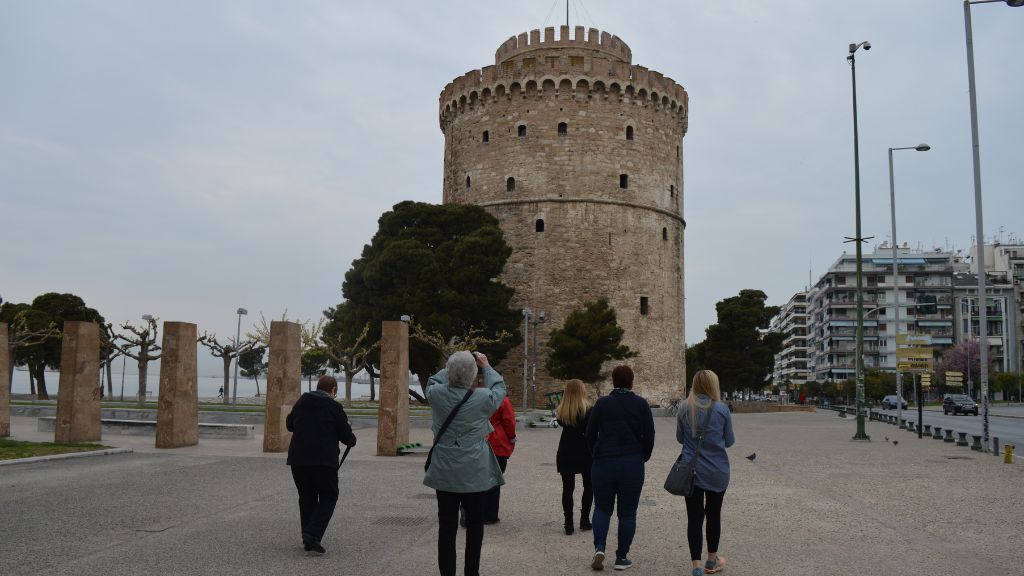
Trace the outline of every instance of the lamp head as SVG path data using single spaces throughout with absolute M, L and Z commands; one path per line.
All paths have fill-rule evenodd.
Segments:
M 141 316 L 143 320 L 149 322 L 153 320 L 153 316 L 149 314 L 145 314 Z
M 855 45 L 854 43 L 849 44 L 849 54 L 852 55 L 860 48 L 862 48 L 867 51 L 871 49 L 871 45 L 869 41 L 864 41 Z
M 401 315 L 400 317 L 400 321 L 405 323 L 409 323 L 411 320 L 411 316 L 409 315 Z
M 1024 6 L 1024 0 L 1006 0 L 1006 4 L 1011 7 L 1020 7 Z
M 247 315 L 247 309 L 243 308 L 238 308 L 237 310 L 237 314 L 242 315 Z
M 917 151 L 928 151 L 932 148 L 926 143 L 921 143 L 915 147 L 916 152 Z
M 870 42 L 866 41 L 865 40 L 862 44 L 863 48 L 867 51 L 871 49 L 871 45 Z

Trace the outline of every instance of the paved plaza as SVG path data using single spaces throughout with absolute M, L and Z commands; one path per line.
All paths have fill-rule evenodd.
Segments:
M 0 467 L 0 555 L 3 575 L 102 575 L 189 574 L 236 575 L 273 574 L 436 575 L 436 507 L 432 491 L 422 485 L 422 456 L 374 457 L 374 422 L 360 419 L 359 442 L 342 469 L 339 507 L 325 538 L 326 556 L 311 556 L 302 551 L 298 536 L 296 495 L 282 454 L 262 454 L 262 440 L 201 440 L 199 447 L 155 450 L 152 437 L 108 436 L 104 443 L 133 449 L 134 453 Z M 883 423 L 868 422 L 872 443 L 851 442 L 855 423 L 832 412 L 735 415 L 736 444 L 730 451 L 734 477 L 725 501 L 721 553 L 730 561 L 724 574 L 763 575 L 875 574 L 902 575 L 1020 574 L 1024 510 L 1021 495 L 1024 467 L 936 440 L 922 439 Z M 560 481 L 553 464 L 559 429 L 521 429 L 518 446 L 509 464 L 499 524 L 486 529 L 482 564 L 484 575 L 590 574 L 590 533 L 563 534 L 560 504 Z M 630 573 L 678 576 L 688 565 L 683 501 L 662 491 L 661 482 L 677 452 L 673 419 L 658 418 L 656 451 L 648 467 Z M 17 439 L 47 440 L 47 434 L 35 432 L 34 418 L 14 417 L 13 432 Z M 429 444 L 429 430 L 413 427 L 411 439 Z M 614 520 L 608 546 L 614 550 Z M 742 457 L 757 452 L 754 463 Z

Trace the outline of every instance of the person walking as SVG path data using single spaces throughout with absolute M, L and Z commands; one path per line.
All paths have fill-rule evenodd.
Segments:
M 490 421 L 493 431 L 486 437 L 497 460 L 502 473 L 506 471 L 507 463 L 514 450 L 516 441 L 516 419 L 513 405 L 506 395 L 498 408 L 490 417 Z M 499 512 L 500 504 L 501 485 L 497 485 L 484 494 L 483 523 L 489 525 L 500 522 Z
M 718 376 L 710 370 L 700 370 L 694 376 L 689 394 L 677 417 L 677 440 L 682 446 L 681 459 L 686 463 L 692 459 L 700 442 L 700 449 L 696 466 L 693 493 L 685 499 L 687 514 L 687 538 L 692 564 L 692 576 L 719 573 L 725 567 L 725 558 L 718 555 L 721 533 L 721 511 L 725 493 L 730 480 L 730 466 L 726 449 L 735 443 L 729 407 L 722 404 Z M 702 531 L 706 521 L 708 560 L 701 566 L 703 542 Z
M 339 459 L 339 441 L 349 447 L 355 446 L 357 441 L 342 407 L 336 400 L 338 385 L 334 377 L 325 375 L 320 378 L 315 391 L 304 393 L 298 400 L 286 418 L 286 429 L 293 433 L 289 446 L 287 459 L 299 497 L 301 536 L 305 550 L 324 554 L 325 550 L 321 542 L 335 509 L 339 493 L 338 481 Z
M 593 539 L 595 550 L 591 565 L 593 570 L 602 570 L 605 557 L 605 549 L 611 515 L 617 506 L 618 529 L 618 544 L 614 569 L 625 570 L 633 565 L 628 555 L 636 528 L 636 514 L 645 477 L 645 464 L 653 452 L 655 433 L 651 409 L 647 401 L 632 392 L 634 373 L 630 367 L 622 365 L 612 371 L 613 389 L 610 394 L 597 400 L 591 412 L 586 431 L 587 441 L 592 450 L 592 477 L 595 505 L 593 520 Z
M 579 525 L 581 531 L 591 530 L 592 526 L 590 516 L 593 499 L 591 476 L 592 457 L 586 440 L 586 430 L 591 410 L 584 383 L 576 378 L 566 383 L 562 398 L 555 411 L 558 423 L 562 428 L 556 455 L 556 466 L 562 480 L 562 506 L 564 517 L 564 528 L 566 535 L 574 534 L 574 494 L 576 475 L 582 476 L 582 506 Z
M 492 430 L 490 418 L 503 402 L 506 394 L 503 379 L 489 364 L 485 355 L 477 352 L 459 351 L 449 357 L 446 368 L 430 377 L 425 395 L 431 407 L 434 444 L 429 455 L 423 483 L 436 491 L 439 527 L 438 534 L 438 565 L 441 576 L 454 576 L 456 572 L 456 536 L 458 531 L 460 506 L 464 509 L 467 529 L 464 568 L 464 576 L 479 576 L 480 557 L 484 532 L 483 523 L 484 493 L 504 483 L 501 467 L 486 438 Z M 484 386 L 475 390 L 473 386 L 479 370 L 483 372 Z

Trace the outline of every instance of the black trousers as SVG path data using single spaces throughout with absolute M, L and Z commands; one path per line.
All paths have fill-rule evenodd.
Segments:
M 692 561 L 701 560 L 703 543 L 702 538 L 702 527 L 706 521 L 707 548 L 709 553 L 717 553 L 720 541 L 721 531 L 721 511 L 725 492 L 719 492 L 707 491 L 695 485 L 691 496 L 685 498 L 688 522 L 687 529 L 687 539 Z
M 565 523 L 566 526 L 574 526 L 574 513 L 573 515 L 575 481 L 576 473 L 561 473 L 562 485 L 562 505 Z M 590 519 L 590 514 L 593 501 L 593 495 L 591 477 L 591 471 L 587 470 L 581 473 L 583 485 L 581 519 L 584 518 Z
M 298 492 L 301 528 L 302 532 L 321 540 L 333 515 L 339 494 L 338 481 L 338 468 L 329 466 L 291 466 L 292 476 Z
M 438 563 L 441 576 L 456 576 L 456 538 L 458 530 L 459 511 L 461 506 L 465 512 L 466 524 L 466 543 L 464 565 L 464 576 L 479 576 L 480 559 L 483 537 L 483 504 L 485 492 L 465 493 L 448 492 L 436 490 L 439 522 L 438 555 Z
M 484 493 L 484 501 L 483 516 L 484 522 L 496 522 L 500 519 L 499 516 L 500 498 L 501 486 L 499 485 Z M 508 461 L 508 457 L 496 456 L 498 462 L 501 470 L 504 474 Z

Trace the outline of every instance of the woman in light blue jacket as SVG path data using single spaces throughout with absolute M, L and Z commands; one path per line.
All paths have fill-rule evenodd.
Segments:
M 725 559 L 718 554 L 721 531 L 721 509 L 730 478 L 730 466 L 726 449 L 735 443 L 729 408 L 721 402 L 718 376 L 710 370 L 700 370 L 694 376 L 689 395 L 679 409 L 677 423 L 677 440 L 682 446 L 682 460 L 689 463 L 696 452 L 701 432 L 703 432 L 703 440 L 697 462 L 693 493 L 685 499 L 687 511 L 687 537 L 692 563 L 692 576 L 719 573 L 725 565 Z M 703 545 L 702 530 L 706 520 L 708 560 L 701 567 L 701 558 Z
M 437 497 L 439 526 L 438 555 L 439 570 L 442 576 L 456 576 L 456 542 L 460 504 L 464 511 L 467 526 L 464 576 L 478 576 L 483 534 L 483 495 L 492 488 L 505 484 L 499 464 L 487 440 L 487 435 L 494 430 L 489 421 L 491 415 L 497 410 L 506 394 L 503 378 L 489 365 L 485 354 L 463 351 L 454 353 L 448 360 L 447 366 L 429 379 L 425 395 L 432 410 L 432 429 L 435 435 L 434 446 L 423 484 L 435 489 Z M 437 435 L 449 415 L 465 399 L 442 436 Z M 472 389 L 479 370 L 483 370 L 484 388 Z

